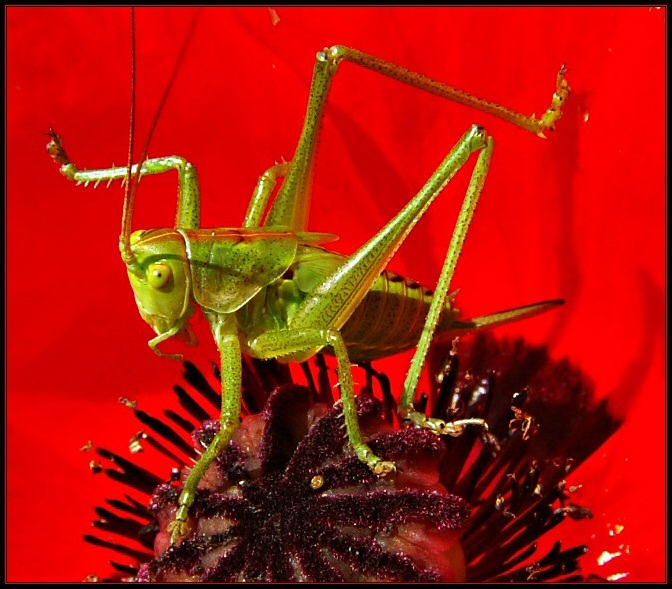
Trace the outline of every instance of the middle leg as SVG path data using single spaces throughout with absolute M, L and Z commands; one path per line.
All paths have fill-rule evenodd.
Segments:
M 340 394 L 348 439 L 359 460 L 364 463 L 377 475 L 383 476 L 395 469 L 393 462 L 382 460 L 377 456 L 363 440 L 359 428 L 352 375 L 352 369 L 345 343 L 339 332 L 333 329 L 303 328 L 282 330 L 267 332 L 246 343 L 256 356 L 266 359 L 289 356 L 295 353 L 313 349 L 318 350 L 323 347 L 331 347 L 337 360 Z

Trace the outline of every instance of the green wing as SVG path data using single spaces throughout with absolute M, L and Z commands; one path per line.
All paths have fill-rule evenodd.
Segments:
M 297 252 L 295 260 L 291 267 L 293 274 L 293 280 L 298 289 L 303 293 L 308 294 L 318 286 L 340 266 L 347 259 L 343 255 L 317 247 L 305 246 L 300 246 Z
M 295 234 L 288 232 L 279 232 L 256 229 L 224 229 L 178 230 L 185 238 L 192 277 L 193 296 L 200 306 L 221 313 L 232 313 L 239 309 L 263 288 L 275 281 L 286 272 L 294 260 L 298 241 Z

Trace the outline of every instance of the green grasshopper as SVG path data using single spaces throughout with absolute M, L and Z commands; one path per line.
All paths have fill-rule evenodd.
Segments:
M 195 166 L 178 156 L 149 159 L 131 169 L 137 177 L 175 170 L 179 176 L 176 227 L 131 232 L 135 190 L 125 189 L 120 248 L 140 314 L 157 334 L 148 344 L 160 356 L 159 344 L 176 335 L 193 340 L 189 321 L 198 306 L 208 320 L 221 357 L 221 429 L 187 476 L 171 528 L 173 544 L 188 532 L 188 516 L 199 482 L 214 459 L 223 451 L 239 426 L 241 407 L 241 353 L 260 359 L 276 358 L 283 363 L 304 361 L 323 350 L 335 355 L 340 383 L 340 393 L 347 436 L 356 456 L 380 477 L 394 470 L 394 463 L 377 457 L 362 438 L 357 419 L 351 363 L 370 361 L 416 347 L 398 407 L 401 422 L 456 436 L 472 422 L 487 428 L 482 421 L 468 419 L 452 422 L 429 418 L 414 409 L 413 402 L 428 348 L 436 333 L 451 338 L 489 328 L 548 310 L 562 301 L 547 301 L 468 320 L 459 319 L 449 294 L 451 280 L 490 165 L 494 141 L 482 127 L 472 126 L 461 138 L 418 193 L 387 225 L 349 257 L 320 247 L 336 236 L 306 231 L 312 178 L 319 132 L 333 78 L 342 61 L 353 63 L 410 85 L 498 117 L 536 135 L 554 127 L 570 90 L 561 68 L 551 106 L 540 119 L 525 116 L 360 51 L 339 45 L 317 52 L 307 113 L 293 160 L 273 166 L 260 177 L 241 228 L 201 229 L 199 221 L 200 194 Z M 420 217 L 472 154 L 478 154 L 435 291 L 385 269 L 388 263 Z M 48 150 L 66 177 L 79 183 L 95 183 L 130 177 L 130 166 L 96 170 L 79 170 L 68 159 L 59 136 L 52 131 Z

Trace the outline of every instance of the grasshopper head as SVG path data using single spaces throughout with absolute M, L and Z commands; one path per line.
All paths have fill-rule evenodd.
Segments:
M 181 331 L 186 322 L 193 313 L 193 308 L 190 303 L 191 280 L 183 237 L 175 230 L 160 229 L 147 231 L 137 231 L 132 234 L 130 240 L 131 247 L 135 260 L 127 266 L 128 276 L 133 289 L 137 306 L 142 317 L 159 336 L 175 329 L 174 335 Z

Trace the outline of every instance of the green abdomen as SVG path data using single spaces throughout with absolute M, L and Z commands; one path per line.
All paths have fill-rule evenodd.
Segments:
M 370 361 L 405 351 L 416 346 L 422 331 L 433 293 L 416 282 L 386 270 L 375 281 L 370 290 L 340 330 L 347 346 L 350 358 L 352 362 Z M 294 262 L 284 276 L 270 285 L 239 312 L 239 320 L 248 334 L 259 333 L 271 330 L 291 328 L 291 321 L 295 311 L 310 293 L 343 263 L 344 255 L 310 246 L 300 246 Z M 449 330 L 455 316 L 448 299 L 436 332 Z
M 373 360 L 401 352 L 416 346 L 422 331 L 433 293 L 416 282 L 385 270 L 375 282 L 372 288 L 340 331 L 347 344 L 351 360 L 355 362 Z M 452 313 L 447 308 L 443 314 L 437 329 L 441 331 L 448 328 L 452 320 Z

